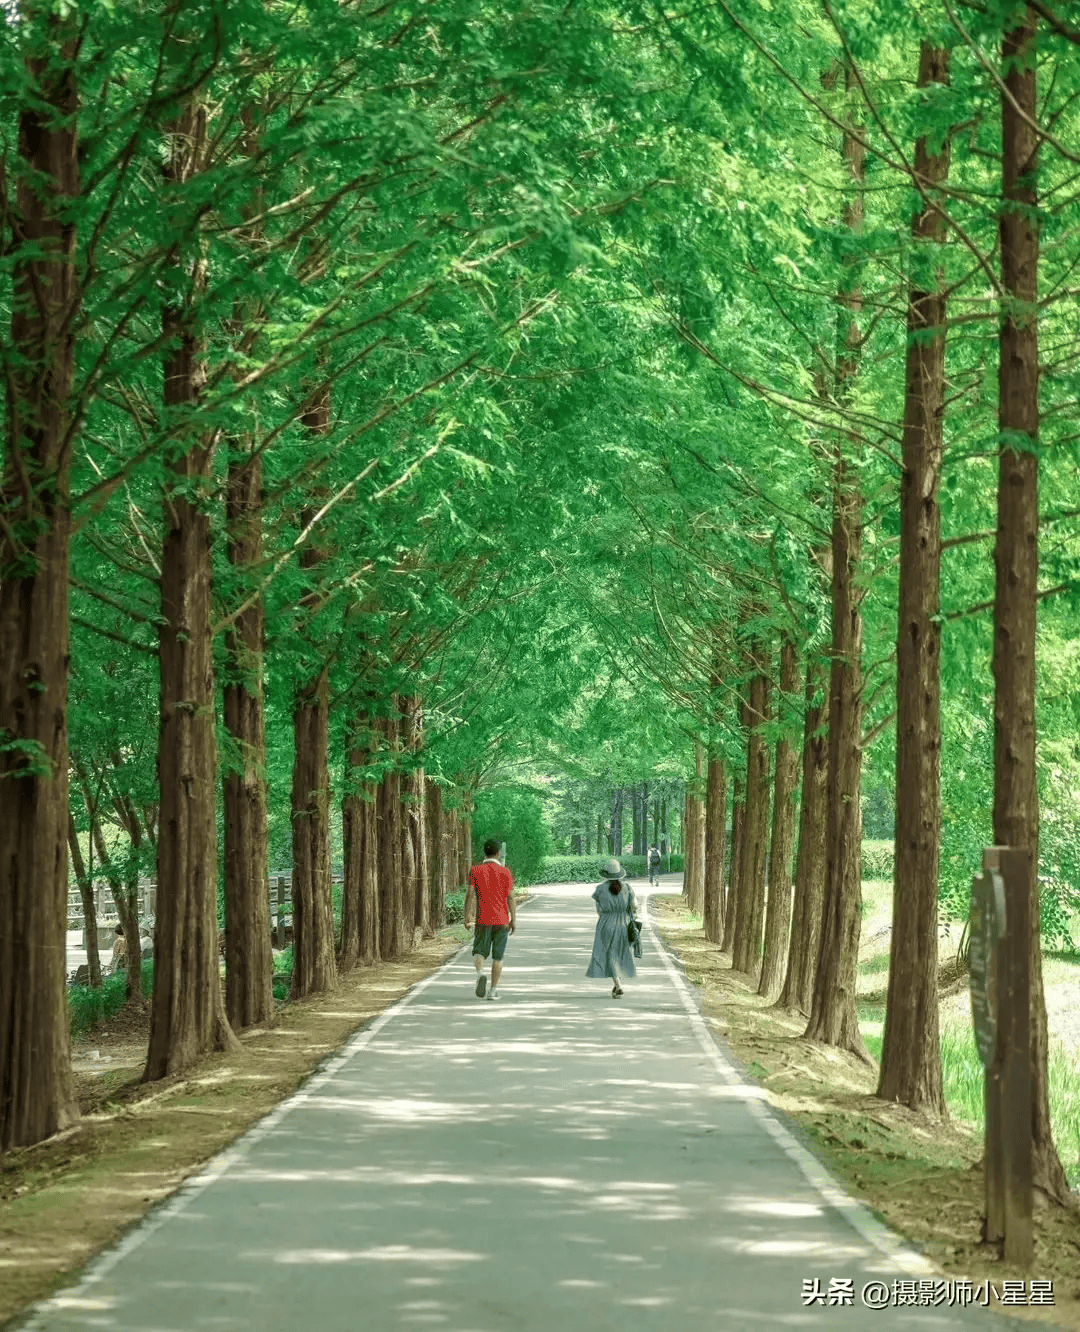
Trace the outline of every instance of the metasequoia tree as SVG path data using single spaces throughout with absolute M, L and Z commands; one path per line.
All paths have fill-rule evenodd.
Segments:
M 759 640 L 750 649 L 750 663 L 754 672 L 750 679 L 746 718 L 746 779 L 739 859 L 739 880 L 732 941 L 733 969 L 749 974 L 755 972 L 760 961 L 765 898 L 767 834 L 769 809 L 769 751 L 762 732 L 770 711 L 770 683 L 764 646 Z
M 855 991 L 861 907 L 862 618 L 860 611 L 861 594 L 855 578 L 861 555 L 863 502 L 855 460 L 846 453 L 857 441 L 838 432 L 832 482 L 832 632 L 828 722 L 829 728 L 826 874 L 820 946 L 807 1038 L 846 1048 L 868 1059 L 858 1025 Z M 836 366 L 837 396 L 841 402 L 851 394 L 858 370 L 861 335 L 859 317 L 862 308 L 861 265 L 856 255 L 848 259 L 838 294 L 839 311 Z M 844 130 L 843 153 L 851 183 L 844 211 L 844 225 L 856 234 L 862 229 L 865 146 L 859 132 Z M 847 64 L 843 75 L 849 95 L 856 84 L 853 69 Z
M 189 95 L 165 130 L 167 150 L 163 204 L 178 216 L 171 263 L 188 281 L 176 283 L 162 310 L 165 424 L 177 430 L 179 441 L 168 467 L 162 505 L 163 538 L 160 561 L 161 612 L 159 626 L 160 713 L 158 755 L 160 826 L 157 848 L 157 920 L 154 943 L 154 975 L 149 1046 L 144 1080 L 154 1080 L 182 1071 L 208 1050 L 239 1047 L 226 1018 L 220 983 L 217 918 L 216 747 L 211 612 L 211 529 L 208 505 L 214 446 L 214 434 L 190 424 L 206 378 L 205 354 L 194 313 L 205 277 L 197 227 L 189 219 L 184 187 L 206 166 L 207 110 L 198 95 Z
M 337 981 L 331 896 L 329 736 L 329 674 L 325 646 L 320 640 L 316 611 L 323 594 L 314 584 L 305 599 L 313 608 L 311 635 L 315 659 L 308 675 L 297 682 L 293 704 L 294 756 L 291 806 L 293 863 L 292 886 L 294 964 L 291 989 L 293 999 L 334 989 Z M 330 429 L 330 390 L 325 384 L 311 393 L 300 420 L 314 448 L 319 448 Z M 314 577 L 327 555 L 320 547 L 309 543 L 301 552 L 300 565 Z M 300 522 L 306 530 L 314 522 L 314 510 L 305 510 Z M 316 488 L 317 498 L 323 498 L 321 488 Z
M 999 341 L 999 455 L 993 644 L 994 708 L 994 775 L 993 832 L 995 844 L 1028 850 L 1026 881 L 1009 888 L 1027 897 L 1031 926 L 1030 965 L 1030 1020 L 1032 1084 L 1033 1175 L 1036 1186 L 1055 1201 L 1066 1202 L 1071 1195 L 1051 1133 L 1047 1078 L 1047 1021 L 1042 979 L 1037 868 L 1039 819 L 1036 773 L 1036 615 L 1038 588 L 1038 491 L 1039 391 L 1038 290 L 1039 242 L 1037 196 L 1039 139 L 1036 88 L 1036 6 L 1019 6 L 1002 39 L 1002 193 L 1000 227 L 1002 304 Z
M 827 699 L 825 672 L 817 653 L 809 650 L 806 657 L 800 816 L 793 898 L 791 938 L 784 984 L 776 1005 L 809 1016 L 812 1004 L 818 954 L 826 868 L 828 740 L 825 724 L 827 719 Z
M 932 250 L 945 239 L 946 225 L 933 193 L 949 175 L 949 140 L 931 144 L 925 134 L 916 141 L 913 171 L 924 205 L 912 220 L 915 270 L 908 297 L 905 396 L 900 497 L 900 563 L 897 636 L 896 811 L 893 906 L 888 991 L 878 1095 L 942 1117 L 945 1113 L 939 1044 L 937 973 L 937 909 L 940 821 L 940 635 L 939 601 L 941 528 L 938 492 L 942 459 L 942 423 L 945 393 L 946 300 Z M 923 88 L 948 82 L 949 52 L 924 40 L 920 50 L 918 85 Z
M 78 16 L 31 2 L 21 8 L 20 38 L 30 103 L 19 113 L 15 198 L 7 200 L 13 255 L 10 359 L 6 366 L 6 423 L 0 503 L 5 518 L 0 528 L 0 801 L 5 811 L 0 823 L 0 1150 L 37 1142 L 71 1123 L 77 1116 L 70 1075 L 66 975 L 68 768 L 66 711 L 68 660 L 69 479 L 73 423 L 70 416 L 75 320 L 80 298 L 74 261 L 76 235 L 71 209 L 79 193 L 76 60 Z
M 778 708 L 783 729 L 776 743 L 773 800 L 773 814 L 769 855 L 768 894 L 761 970 L 758 993 L 771 1000 L 781 988 L 787 952 L 791 912 L 792 884 L 791 858 L 794 839 L 795 807 L 797 792 L 797 756 L 782 713 L 799 688 L 798 660 L 794 645 L 785 637 L 781 643 L 780 666 L 780 695 Z

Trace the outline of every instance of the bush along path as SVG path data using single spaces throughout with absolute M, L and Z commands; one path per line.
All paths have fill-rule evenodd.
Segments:
M 885 1296 L 873 1326 L 1002 1329 L 1016 1324 L 995 1310 L 893 1306 L 894 1282 L 933 1280 L 933 1269 L 841 1192 L 779 1122 L 705 1029 L 689 987 L 649 927 L 637 976 L 616 1001 L 607 982 L 584 979 L 595 919 L 587 885 L 539 890 L 510 942 L 498 1002 L 476 998 L 472 962 L 464 949 L 358 1035 L 303 1086 L 86 1274 L 79 1286 L 38 1310 L 23 1327 L 40 1332 L 76 1332 L 107 1320 L 118 1331 L 145 1327 L 148 1293 L 168 1290 L 168 1300 L 154 1299 L 154 1326 L 179 1332 L 212 1317 L 222 1325 L 284 1332 L 302 1325 L 353 1332 L 361 1297 L 365 1325 L 387 1327 L 422 1319 L 485 1332 L 707 1326 L 727 1330 L 792 1321 L 809 1328 L 835 1326 L 837 1311 L 812 1289 L 850 1289 L 860 1312 Z

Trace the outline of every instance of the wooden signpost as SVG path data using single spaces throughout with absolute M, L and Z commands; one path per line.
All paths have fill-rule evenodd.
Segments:
M 1030 941 L 1030 853 L 1025 849 L 995 847 L 984 850 L 984 873 L 973 878 L 970 926 L 970 985 L 975 1041 L 985 1069 L 985 1165 L 986 1195 L 985 1240 L 1002 1242 L 1005 1262 L 1028 1267 L 1033 1259 L 1029 957 Z

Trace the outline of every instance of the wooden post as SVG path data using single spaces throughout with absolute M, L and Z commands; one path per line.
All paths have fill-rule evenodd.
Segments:
M 1004 1186 L 1004 1261 L 1019 1267 L 1029 1267 L 1033 1259 L 1033 1171 L 1032 1152 L 1029 964 L 1031 931 L 1029 882 L 1033 870 L 1029 848 L 999 848 L 1000 864 L 1008 907 L 1006 935 L 1002 945 L 999 969 L 999 1054 L 1001 1058 L 1001 1133 Z
M 1030 892 L 1031 854 L 1027 848 L 990 847 L 984 851 L 984 874 L 973 882 L 970 974 L 975 1035 L 985 1070 L 985 1166 L 986 1196 L 985 1241 L 1002 1242 L 1004 1261 L 1019 1267 L 1030 1266 L 1033 1258 L 1033 1182 L 1031 1106 L 1029 949 L 1031 934 Z

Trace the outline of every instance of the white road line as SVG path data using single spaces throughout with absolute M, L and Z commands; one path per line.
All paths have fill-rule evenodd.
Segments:
M 858 1234 L 881 1253 L 906 1276 L 940 1275 L 940 1270 L 925 1257 L 912 1249 L 873 1216 L 864 1205 L 846 1193 L 815 1156 L 802 1146 L 777 1117 L 776 1112 L 757 1096 L 747 1095 L 747 1108 L 799 1169 L 810 1185 L 817 1190 L 827 1204 L 839 1212 Z M 650 922 L 647 927 L 663 963 L 678 993 L 701 1048 L 713 1064 L 720 1079 L 728 1085 L 743 1085 L 744 1081 L 724 1056 L 706 1025 L 685 979 L 673 965 L 667 945 L 659 939 Z

